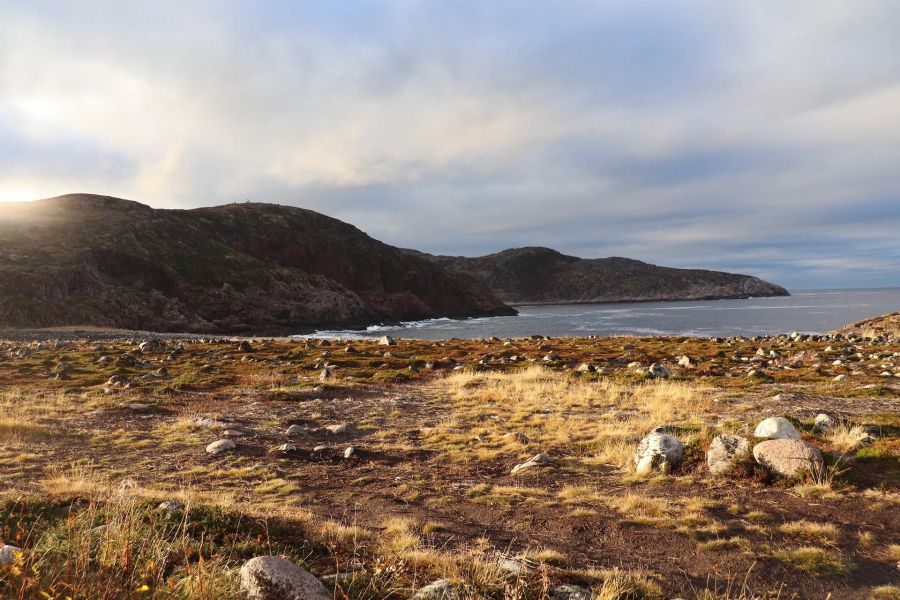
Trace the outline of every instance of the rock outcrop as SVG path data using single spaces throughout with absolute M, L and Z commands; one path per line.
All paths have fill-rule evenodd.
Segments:
M 355 328 L 380 323 L 441 317 L 457 318 L 516 314 L 499 300 L 483 282 L 370 238 L 353 226 L 309 210 L 269 204 L 244 203 L 190 210 L 158 210 L 135 202 L 103 196 L 76 194 L 32 202 L 4 204 L 0 216 L 0 328 L 26 328 L 88 326 L 170 332 L 273 334 L 301 333 L 317 328 Z
M 549 248 L 530 247 L 507 250 L 478 258 L 435 256 L 412 252 L 458 272 L 476 276 L 484 280 L 501 300 L 510 304 L 536 304 L 692 300 L 781 296 L 789 295 L 786 289 L 751 276 L 696 269 L 680 269 L 661 267 L 635 260 L 617 257 L 594 259 L 585 259 L 565 255 Z
M 891 339 L 900 339 L 900 312 L 896 312 L 885 315 L 870 318 L 850 324 L 832 333 L 834 333 L 858 335 L 862 337 L 872 339 L 876 338 Z

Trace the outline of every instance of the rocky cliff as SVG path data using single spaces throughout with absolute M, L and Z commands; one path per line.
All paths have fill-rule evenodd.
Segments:
M 472 274 L 484 280 L 500 299 L 511 304 L 619 302 L 740 298 L 789 295 L 786 289 L 751 276 L 696 269 L 680 269 L 661 267 L 626 258 L 583 259 L 565 255 L 549 248 L 532 247 L 507 250 L 486 256 L 474 258 L 423 255 L 438 264 L 455 271 Z
M 28 328 L 77 325 L 180 332 L 270 334 L 296 333 L 322 327 L 361 327 L 376 323 L 439 317 L 465 317 L 515 314 L 480 281 L 380 242 L 348 224 L 308 210 L 268 204 L 238 204 L 190 210 L 157 210 L 135 202 L 103 196 L 75 194 L 35 202 L 0 204 L 0 328 Z

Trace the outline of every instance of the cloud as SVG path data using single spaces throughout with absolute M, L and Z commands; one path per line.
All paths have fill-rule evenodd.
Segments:
M 718 268 L 759 274 L 788 286 L 900 285 L 900 251 L 895 236 L 900 215 L 900 40 L 895 34 L 900 5 L 891 1 L 850 2 L 702 1 L 519 2 L 309 2 L 163 1 L 149 3 L 13 1 L 0 4 L 0 201 L 86 190 L 124 196 L 162 207 L 189 207 L 249 199 L 305 206 L 344 219 L 387 242 L 437 252 L 474 255 L 510 246 L 547 245 L 582 256 L 622 255 L 674 266 Z

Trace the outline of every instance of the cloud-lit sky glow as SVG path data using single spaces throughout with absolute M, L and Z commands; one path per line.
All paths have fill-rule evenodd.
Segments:
M 305 206 L 347 221 L 388 243 L 439 253 L 475 255 L 515 246 L 546 245 L 577 256 L 626 256 L 672 266 L 713 268 L 755 274 L 788 287 L 900 286 L 900 2 L 893 0 L 680 0 L 376 2 L 330 0 L 318 2 L 156 0 L 152 2 L 6 0 L 0 4 L 0 201 L 32 199 L 79 191 L 127 197 L 158 207 L 182 208 L 249 200 Z

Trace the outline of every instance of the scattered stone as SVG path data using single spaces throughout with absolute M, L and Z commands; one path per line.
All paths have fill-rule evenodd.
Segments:
M 325 429 L 330 433 L 336 435 L 346 433 L 349 427 L 345 424 L 333 424 L 325 426 Z
M 210 443 L 206 448 L 206 452 L 214 455 L 223 452 L 230 451 L 236 449 L 236 445 L 235 442 L 229 439 L 223 439 Z
M 530 443 L 530 438 L 525 434 L 521 432 L 511 432 L 504 435 L 504 438 L 513 438 L 520 443 L 525 444 Z
M 259 556 L 248 561 L 240 568 L 240 588 L 246 595 L 248 600 L 332 600 L 332 595 L 318 578 L 290 561 L 274 556 Z
M 773 439 L 781 439 L 800 440 L 800 435 L 791 422 L 782 417 L 770 417 L 760 422 L 757 426 L 754 432 L 754 436 L 758 438 Z
M 390 346 L 396 345 L 396 341 L 392 337 L 388 336 L 382 336 L 379 340 L 379 345 L 383 345 Z
M 835 382 L 844 382 L 848 381 L 849 377 L 845 374 L 841 374 L 833 378 L 834 383 Z
M 719 474 L 729 469 L 740 456 L 749 454 L 751 450 L 749 441 L 745 437 L 734 435 L 721 435 L 714 438 L 707 453 L 707 462 L 710 472 L 714 474 Z
M 290 443 L 285 443 L 278 447 L 278 450 L 284 453 L 286 453 L 293 452 L 297 450 L 297 448 L 294 444 Z
M 183 506 L 179 502 L 172 500 L 162 501 L 157 507 L 157 510 L 169 512 L 176 512 L 182 510 Z
M 353 447 L 347 447 L 345 450 L 343 455 L 345 459 L 349 459 L 353 457 L 355 453 L 355 448 Z
M 238 352 L 253 352 L 253 345 L 246 340 L 242 340 L 237 346 Z
M 771 471 L 784 477 L 794 477 L 804 471 L 815 474 L 820 473 L 824 466 L 824 462 L 820 451 L 813 445 L 797 439 L 773 439 L 761 442 L 753 447 L 753 455 L 757 462 Z
M 694 366 L 694 364 L 691 358 L 685 355 L 679 358 L 677 363 L 679 367 L 690 368 Z
M 536 467 L 546 467 L 555 465 L 557 463 L 550 456 L 544 453 L 540 453 L 523 463 L 515 465 L 510 473 L 515 474 L 528 469 Z
M 641 475 L 648 474 L 656 470 L 666 474 L 680 463 L 683 457 L 684 450 L 682 445 L 678 439 L 672 435 L 659 433 L 651 433 L 643 438 L 639 444 L 634 456 L 636 472 Z
M 419 589 L 411 596 L 411 600 L 458 600 L 460 597 L 457 587 L 446 579 L 439 579 Z
M 329 447 L 325 444 L 321 444 L 316 446 L 313 449 L 313 453 L 322 453 L 328 451 Z
M 144 403 L 133 402 L 131 403 L 123 403 L 120 405 L 122 408 L 126 408 L 130 410 L 137 411 L 145 411 L 149 409 L 149 405 Z

